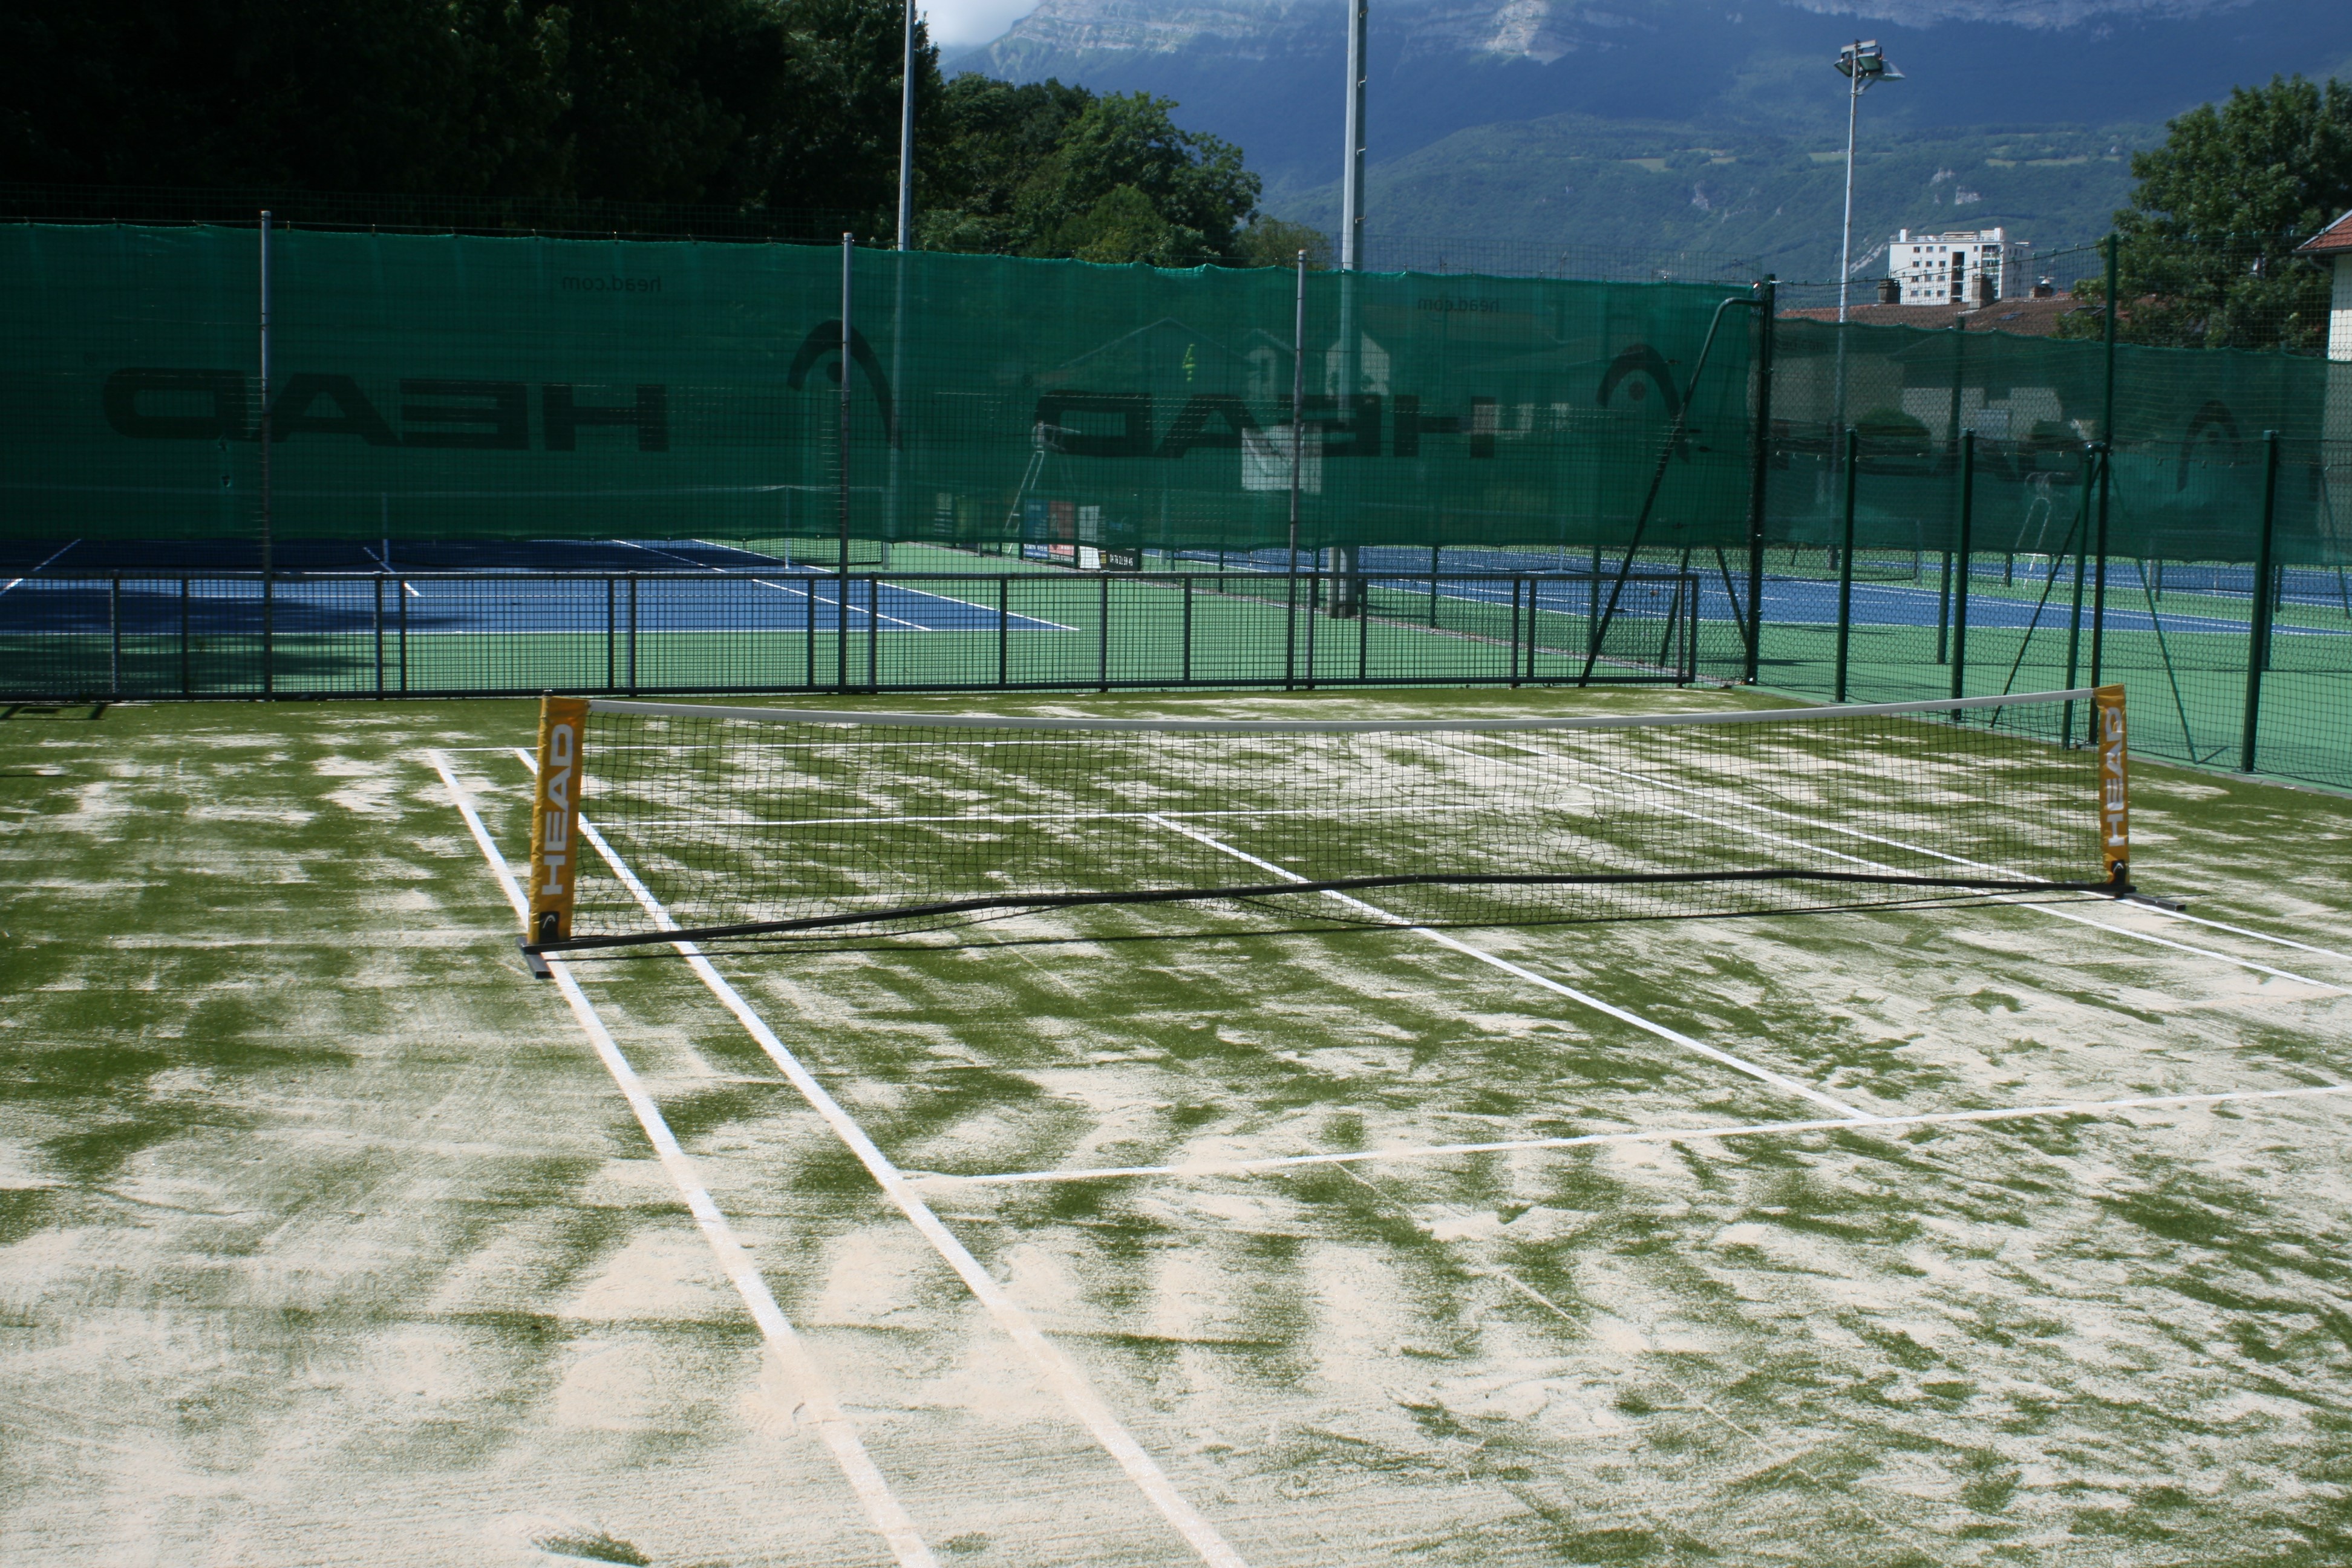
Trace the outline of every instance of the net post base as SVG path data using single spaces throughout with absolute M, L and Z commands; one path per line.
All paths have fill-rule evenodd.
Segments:
M 527 935 L 516 936 L 516 944 L 522 955 L 532 977 L 544 980 L 552 979 L 552 972 L 543 955 L 532 947 Z

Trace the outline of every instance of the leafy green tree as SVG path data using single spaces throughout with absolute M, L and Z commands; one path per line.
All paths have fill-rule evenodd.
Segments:
M 1171 120 L 1173 102 L 1141 92 L 1097 97 L 1065 130 L 1055 153 L 1026 181 L 1014 204 L 1015 216 L 1027 230 L 1030 254 L 1074 254 L 1067 226 L 1123 187 L 1139 194 L 1201 260 L 1231 258 L 1238 228 L 1255 211 L 1262 182 L 1244 169 L 1240 149 L 1216 137 L 1181 131 Z
M 0 178 L 37 182 L 172 185 L 252 185 L 476 195 L 553 189 L 565 180 L 567 150 L 554 128 L 562 108 L 551 68 L 564 30 L 534 8 L 478 0 L 337 0 L 309 5 L 288 0 L 118 0 L 111 5 L 20 5 L 0 10 Z
M 1054 80 L 1017 85 L 964 72 L 945 84 L 930 123 L 934 130 L 918 168 L 919 243 L 926 249 L 979 252 L 1014 252 L 1027 237 L 1013 215 L 1013 202 L 1026 182 L 1056 153 L 1065 132 L 1093 100 L 1091 92 Z
M 871 216 L 864 232 L 886 233 L 897 180 L 902 0 L 121 0 L 112 5 L 15 6 L 0 19 L 0 178 L 37 182 L 272 188 L 827 209 Z M 919 36 L 918 104 L 937 105 L 942 90 L 934 48 Z
M 740 212 L 827 214 L 872 239 L 894 238 L 904 0 L 117 0 L 107 5 L 16 6 L 0 12 L 0 181 L 362 193 L 530 202 L 536 213 L 604 203 L 719 205 Z M 1232 144 L 1176 127 L 1171 102 L 1142 94 L 1098 96 L 1076 87 L 940 78 L 936 51 L 918 29 L 918 241 L 928 247 L 1173 265 L 1261 260 L 1295 237 L 1250 223 L 1260 187 Z
M 1244 165 L 1240 150 L 1217 138 L 1181 131 L 1170 117 L 1173 103 L 1144 94 L 1100 96 L 1055 81 L 1016 86 L 966 74 L 947 85 L 941 156 L 928 183 L 921 240 L 926 247 L 1173 266 L 1243 261 L 1241 237 L 1254 211 L 1261 183 Z
M 2225 104 L 2200 106 L 2169 122 L 2167 142 L 2133 156 L 2133 205 L 2117 213 L 2121 339 L 2158 345 L 2319 352 L 2326 332 L 2328 281 L 2323 269 L 2292 254 L 2298 244 L 2352 207 L 2352 88 L 2336 80 L 2318 85 L 2297 75 L 2254 89 L 2236 88 Z M 2095 315 L 2063 322 L 2063 335 L 2098 336 L 2104 323 Z M 2104 279 L 2076 288 L 2079 295 L 2103 300 Z
M 1326 270 L 1332 265 L 1332 247 L 1328 237 L 1312 227 L 1260 215 L 1238 234 L 1235 247 L 1237 262 L 1247 267 L 1294 267 L 1299 252 L 1305 251 L 1308 270 Z

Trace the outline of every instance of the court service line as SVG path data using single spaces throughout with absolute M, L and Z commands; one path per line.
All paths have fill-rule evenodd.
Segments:
M 725 575 L 723 568 L 663 550 L 625 540 L 615 541 L 625 546 L 668 558 L 697 568 Z M 816 604 L 824 602 L 808 590 L 756 577 L 741 579 L 729 578 L 725 580 L 744 580 L 772 590 L 799 595 L 809 601 L 812 616 Z M 877 617 L 917 630 L 933 629 L 919 623 L 887 615 L 870 607 L 865 611 L 870 622 Z M 822 577 L 813 577 L 812 581 L 822 581 Z M 853 605 L 848 613 L 857 613 Z
M 900 1568 L 939 1568 L 908 1513 L 896 1497 L 791 1324 L 639 1078 L 565 963 L 559 959 L 549 963 L 555 983 L 603 1064 L 625 1099 L 728 1279 L 746 1304 L 796 1402 L 795 1415 L 805 1414 L 856 1495 L 871 1527 L 885 1539 Z M 510 866 L 488 834 L 470 797 L 438 752 L 426 752 L 524 929 L 528 929 L 528 905 Z
M 673 944 L 709 990 L 731 1013 L 843 1143 L 855 1154 L 884 1193 L 956 1273 L 1087 1431 L 1211 1568 L 1248 1568 L 1244 1559 L 1184 1497 L 1083 1375 L 914 1191 L 906 1177 L 692 942 Z M 661 929 L 678 929 L 669 912 L 584 815 L 580 817 L 581 833 Z M 513 753 L 529 767 L 536 767 L 529 752 L 518 747 Z
M 904 582 L 893 581 L 887 584 L 895 592 L 931 598 L 986 614 L 989 607 L 978 602 L 910 586 Z M 1034 626 L 1056 631 L 1074 631 L 1079 628 L 1023 615 L 1014 618 L 1030 621 Z M 739 553 L 751 553 L 715 541 L 697 539 L 698 542 L 722 549 L 734 549 Z M 807 568 L 813 576 L 837 575 L 811 565 Z M 918 628 L 929 630 L 950 629 L 926 626 Z M 788 568 L 795 563 L 786 562 Z
M 82 542 L 77 539 L 61 547 L 32 568 L 26 574 L 0 587 L 0 593 L 11 591 L 31 576 L 37 574 L 47 565 Z
M 2226 1103 L 2352 1096 L 2352 1084 L 2324 1084 L 2302 1088 L 2133 1098 L 1979 1110 L 1615 1131 L 1548 1138 L 1394 1147 L 1242 1160 L 1206 1160 L 1181 1163 L 977 1174 L 909 1173 L 908 1180 L 928 1186 L 1030 1184 L 1163 1176 L 1190 1177 L 1249 1174 L 1312 1166 L 1399 1162 L 1594 1146 L 1793 1135 L 1829 1131 L 1961 1125 L 2070 1116 L 2101 1116 L 2134 1110 L 2189 1109 Z
M 1805 1083 L 1717 1047 L 1428 927 L 1412 925 L 1389 911 L 1340 892 L 1327 890 L 1324 896 L 1399 925 L 1424 938 L 1719 1063 L 1759 1080 L 1853 1118 L 1868 1114 Z M 1152 820 L 1195 841 L 1293 882 L 1309 879 L 1276 864 L 1258 858 L 1176 820 L 1155 815 Z
M 2014 904 L 2080 924 L 2339 994 L 2352 994 L 2352 987 L 2322 981 L 2241 957 L 2092 919 L 2051 903 L 2028 900 L 2017 896 L 1994 894 L 1992 901 Z M 1840 825 L 1823 822 L 1807 824 L 1842 836 L 1926 856 L 1965 868 L 2023 880 L 2025 874 Z M 1632 780 L 1678 794 L 1698 794 L 1697 790 L 1650 775 L 1614 768 L 1507 740 L 1496 742 L 1527 753 L 1585 770 Z M 1844 854 L 1811 842 L 1745 826 L 1737 829 L 1748 837 L 1785 845 L 1893 874 L 1895 868 L 1861 857 Z M 1541 771 L 1440 742 L 1430 743 L 1476 759 L 1541 774 Z M 1795 818 L 1794 813 L 1729 796 L 1729 803 L 1740 809 L 1780 818 Z M 1695 820 L 1719 821 L 1698 812 L 1663 805 L 1659 808 Z M 2247 931 L 2245 935 L 2294 948 L 2306 945 Z M 2163 917 L 2174 914 L 2155 905 L 2134 905 Z

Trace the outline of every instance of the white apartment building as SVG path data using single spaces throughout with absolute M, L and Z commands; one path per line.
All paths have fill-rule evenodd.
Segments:
M 1889 279 L 1899 285 L 1899 303 L 1906 305 L 1974 304 L 1983 297 L 1999 300 L 2024 297 L 2030 290 L 2029 264 L 2032 247 L 2025 242 L 2010 238 L 2002 227 L 1916 235 L 1903 229 L 1889 244 Z M 1990 287 L 1981 294 L 1975 279 L 1987 279 Z

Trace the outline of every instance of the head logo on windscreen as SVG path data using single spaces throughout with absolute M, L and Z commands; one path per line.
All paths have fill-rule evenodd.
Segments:
M 1635 343 L 1616 355 L 1602 376 L 1596 401 L 1601 408 L 1673 424 L 1683 412 L 1683 399 L 1668 359 L 1647 343 Z M 1683 444 L 1677 436 L 1677 448 Z
M 831 363 L 826 364 L 825 378 L 835 385 L 841 384 L 845 371 L 842 362 L 842 323 L 838 319 L 822 322 L 810 331 L 794 354 L 787 376 L 787 387 L 800 391 L 812 369 L 831 355 Z M 901 447 L 901 435 L 895 416 L 890 381 L 865 336 L 853 327 L 849 333 L 848 356 L 864 374 L 875 399 L 889 445 Z

